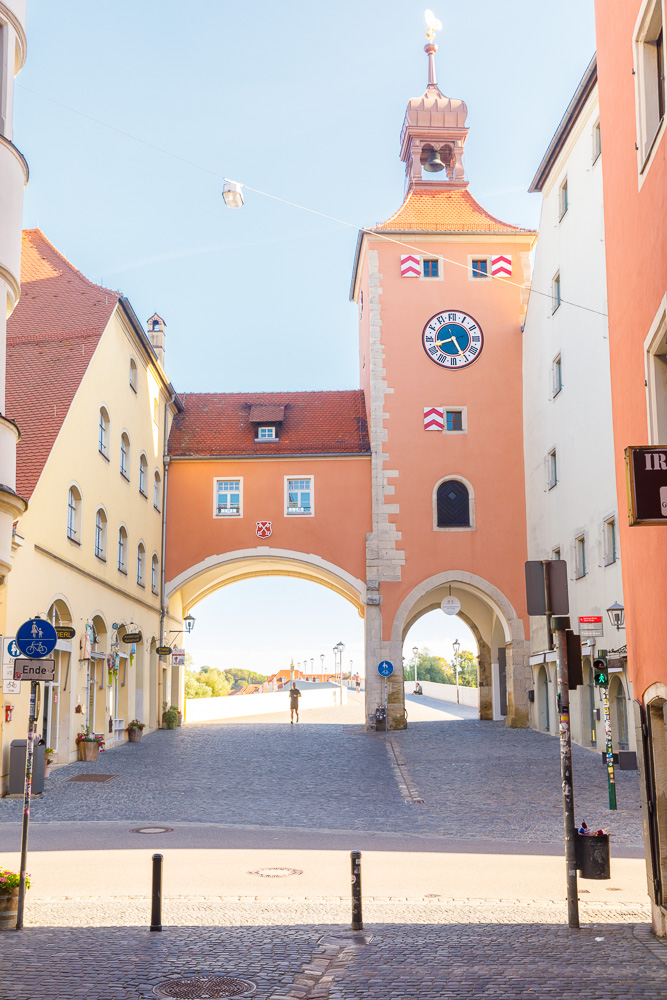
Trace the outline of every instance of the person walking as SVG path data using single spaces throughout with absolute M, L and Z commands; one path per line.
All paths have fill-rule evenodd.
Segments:
M 357 673 L 355 678 L 356 694 L 360 693 L 360 676 L 358 672 Z
M 298 724 L 299 718 L 299 699 L 301 696 L 301 692 L 296 686 L 296 682 L 293 682 L 290 691 L 289 689 L 290 703 L 290 721 L 292 725 L 294 722 L 294 715 L 296 712 L 296 721 Z

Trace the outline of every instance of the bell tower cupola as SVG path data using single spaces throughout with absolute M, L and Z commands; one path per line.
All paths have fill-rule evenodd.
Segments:
M 435 32 L 443 26 L 428 9 L 425 14 L 427 26 L 427 42 L 425 49 L 428 59 L 428 84 L 424 95 L 409 100 L 401 133 L 401 158 L 406 165 L 406 184 L 408 191 L 415 189 L 441 189 L 468 188 L 463 162 L 463 152 L 468 130 L 466 126 L 467 108 L 463 101 L 445 97 L 436 83 L 435 57 L 438 47 L 435 41 Z

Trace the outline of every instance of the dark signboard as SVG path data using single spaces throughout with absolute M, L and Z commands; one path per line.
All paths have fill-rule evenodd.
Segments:
M 529 615 L 534 616 L 552 615 L 559 616 L 566 616 L 569 612 L 569 607 L 567 573 L 567 564 L 565 560 L 534 560 L 525 562 L 527 610 Z
M 165 656 L 170 655 L 171 651 L 171 646 L 160 646 L 155 650 L 159 656 Z
M 142 641 L 142 636 L 140 632 L 129 632 L 122 636 L 122 641 L 126 643 L 137 643 Z
M 667 447 L 640 446 L 625 448 L 626 476 L 628 492 L 628 504 L 629 524 L 667 525 Z
M 69 640 L 74 638 L 76 634 L 75 629 L 70 625 L 63 625 L 61 626 L 55 626 L 57 638 L 61 640 Z

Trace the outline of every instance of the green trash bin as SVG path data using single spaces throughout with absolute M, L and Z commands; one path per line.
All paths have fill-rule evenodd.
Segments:
M 576 851 L 577 867 L 583 879 L 604 880 L 610 879 L 610 854 L 609 835 L 583 835 L 577 832 L 576 837 Z

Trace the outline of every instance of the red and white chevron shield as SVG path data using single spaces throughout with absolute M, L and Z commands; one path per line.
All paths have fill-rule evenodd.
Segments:
M 412 255 L 402 255 L 400 259 L 401 277 L 421 277 L 421 269 L 419 257 Z
M 491 276 L 496 277 L 505 276 L 510 277 L 512 276 L 512 256 L 499 256 L 491 259 Z
M 257 536 L 261 538 L 266 538 L 272 535 L 272 521 L 257 521 L 256 524 L 256 532 Z
M 424 407 L 424 429 L 442 431 L 444 428 L 444 407 Z

